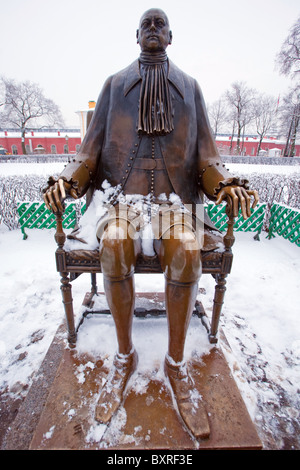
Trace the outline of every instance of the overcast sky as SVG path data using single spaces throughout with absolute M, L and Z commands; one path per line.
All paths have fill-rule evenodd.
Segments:
M 140 53 L 135 36 L 141 15 L 150 7 L 158 7 L 164 10 L 168 16 L 173 34 L 173 43 L 167 50 L 169 56 L 180 68 L 198 80 L 207 103 L 217 100 L 230 86 L 235 81 L 245 81 L 248 86 L 276 97 L 281 96 L 289 89 L 290 81 L 275 71 L 275 58 L 290 29 L 300 15 L 300 0 L 161 0 L 155 3 L 144 0 L 0 0 L 1 33 L 0 48 L 0 75 L 20 81 L 29 80 L 40 85 L 47 97 L 53 99 L 60 107 L 67 125 L 79 126 L 79 119 L 75 111 L 87 109 L 89 100 L 96 100 L 106 78 L 130 64 Z

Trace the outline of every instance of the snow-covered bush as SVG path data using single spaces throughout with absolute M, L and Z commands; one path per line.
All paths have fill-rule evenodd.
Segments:
M 264 224 L 264 228 L 267 229 L 269 225 L 270 211 L 272 206 L 275 202 L 284 204 L 294 208 L 300 209 L 300 173 L 296 173 L 289 174 L 265 173 L 262 174 L 256 173 L 249 173 L 246 177 L 249 181 L 250 188 L 258 191 L 260 202 L 267 204 Z
M 251 188 L 255 189 L 259 192 L 260 202 L 264 202 L 271 205 L 275 202 L 279 202 L 295 208 L 300 208 L 300 173 L 293 173 L 288 175 L 280 174 L 273 174 L 267 173 L 263 174 L 253 173 L 247 176 Z
M 30 176 L 16 176 L 0 177 L 0 224 L 4 224 L 11 230 L 18 228 L 17 202 L 21 201 L 42 201 L 42 190 L 47 184 L 47 177 L 39 175 L 34 175 Z M 267 204 L 265 227 L 267 228 L 268 224 L 270 209 L 274 202 L 278 202 L 300 209 L 300 173 L 284 174 L 265 173 L 261 174 L 257 173 L 251 173 L 246 175 L 249 181 L 251 189 L 255 189 L 259 192 L 260 202 Z
M 3 224 L 7 226 L 10 231 L 18 227 L 17 203 L 25 201 L 42 201 L 42 189 L 47 185 L 47 178 L 39 175 L 33 175 L 24 177 L 20 176 L 16 176 L 0 177 L 0 225 Z

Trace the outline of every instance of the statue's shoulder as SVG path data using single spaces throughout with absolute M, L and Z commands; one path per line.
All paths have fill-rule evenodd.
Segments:
M 187 93 L 192 94 L 194 93 L 195 87 L 197 83 L 196 80 L 181 69 L 175 64 L 170 60 L 169 61 L 169 75 L 168 77 L 169 79 L 177 89 L 183 97 L 186 96 Z
M 114 74 L 110 78 L 110 85 L 115 89 L 123 88 L 125 96 L 130 90 L 141 78 L 139 71 L 139 63 L 137 58 L 136 60 L 126 67 Z
M 200 86 L 199 83 L 196 78 L 185 71 L 184 71 L 177 66 L 175 64 L 175 66 L 181 73 L 185 82 L 189 84 L 189 85 L 193 87 L 198 86 Z
M 139 69 L 139 62 L 137 58 L 135 61 L 134 61 L 124 68 L 112 75 L 111 78 L 112 81 L 123 81 L 129 76 L 139 76 L 140 78 Z

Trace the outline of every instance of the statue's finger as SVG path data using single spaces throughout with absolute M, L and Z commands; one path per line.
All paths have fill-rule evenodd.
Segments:
M 77 193 L 75 189 L 71 189 L 70 191 L 70 195 L 75 199 L 78 199 L 78 197 Z
M 259 201 L 259 196 L 257 191 L 255 190 L 253 191 L 254 201 L 252 207 L 254 208 L 257 204 Z
M 58 181 L 60 191 L 62 200 L 66 199 L 66 195 L 64 183 L 64 180 L 60 178 Z
M 43 198 L 46 205 L 47 209 L 51 211 L 51 207 L 48 200 L 47 193 L 45 193 L 44 195 L 43 193 Z
M 243 188 L 241 188 L 242 193 L 244 197 L 246 206 L 246 211 L 247 217 L 250 217 L 251 215 L 251 197 L 249 195 L 248 191 Z
M 233 205 L 233 213 L 234 217 L 238 217 L 239 211 L 239 198 L 236 194 L 235 190 L 233 188 L 232 192 L 231 197 Z
M 58 210 L 56 205 L 52 196 L 52 192 L 51 189 L 48 193 L 48 198 L 50 203 L 51 209 L 53 212 L 57 212 Z
M 247 191 L 249 195 L 253 197 L 254 199 L 252 206 L 253 210 L 259 201 L 259 196 L 257 191 L 255 190 L 250 190 L 248 191 Z
M 62 212 L 63 210 L 63 208 L 61 202 L 61 198 L 60 187 L 58 183 L 55 183 L 53 191 L 54 201 L 55 199 L 56 206 L 58 209 L 58 210 Z
M 226 194 L 224 189 L 223 189 L 218 193 L 217 198 L 215 204 L 218 205 L 222 202 L 227 195 Z
M 238 199 L 238 205 L 240 206 L 243 218 L 245 219 L 243 220 L 247 219 L 246 206 L 245 199 L 242 192 L 242 188 L 238 187 L 236 188 L 235 189 L 235 193 Z

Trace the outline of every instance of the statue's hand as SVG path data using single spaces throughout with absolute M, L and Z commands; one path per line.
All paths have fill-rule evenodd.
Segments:
M 65 181 L 60 177 L 57 182 L 53 185 L 49 187 L 43 195 L 44 201 L 48 209 L 54 212 L 63 212 L 63 202 L 69 194 L 75 199 L 79 198 L 78 197 L 76 191 L 72 189 L 71 184 Z
M 234 217 L 237 217 L 239 212 L 239 207 L 241 207 L 242 215 L 244 219 L 246 219 L 251 216 L 251 198 L 252 196 L 254 199 L 252 206 L 253 209 L 259 201 L 258 194 L 256 190 L 248 190 L 239 186 L 233 185 L 231 186 L 226 186 L 220 190 L 217 197 L 216 204 L 220 204 L 221 202 L 230 198 Z

